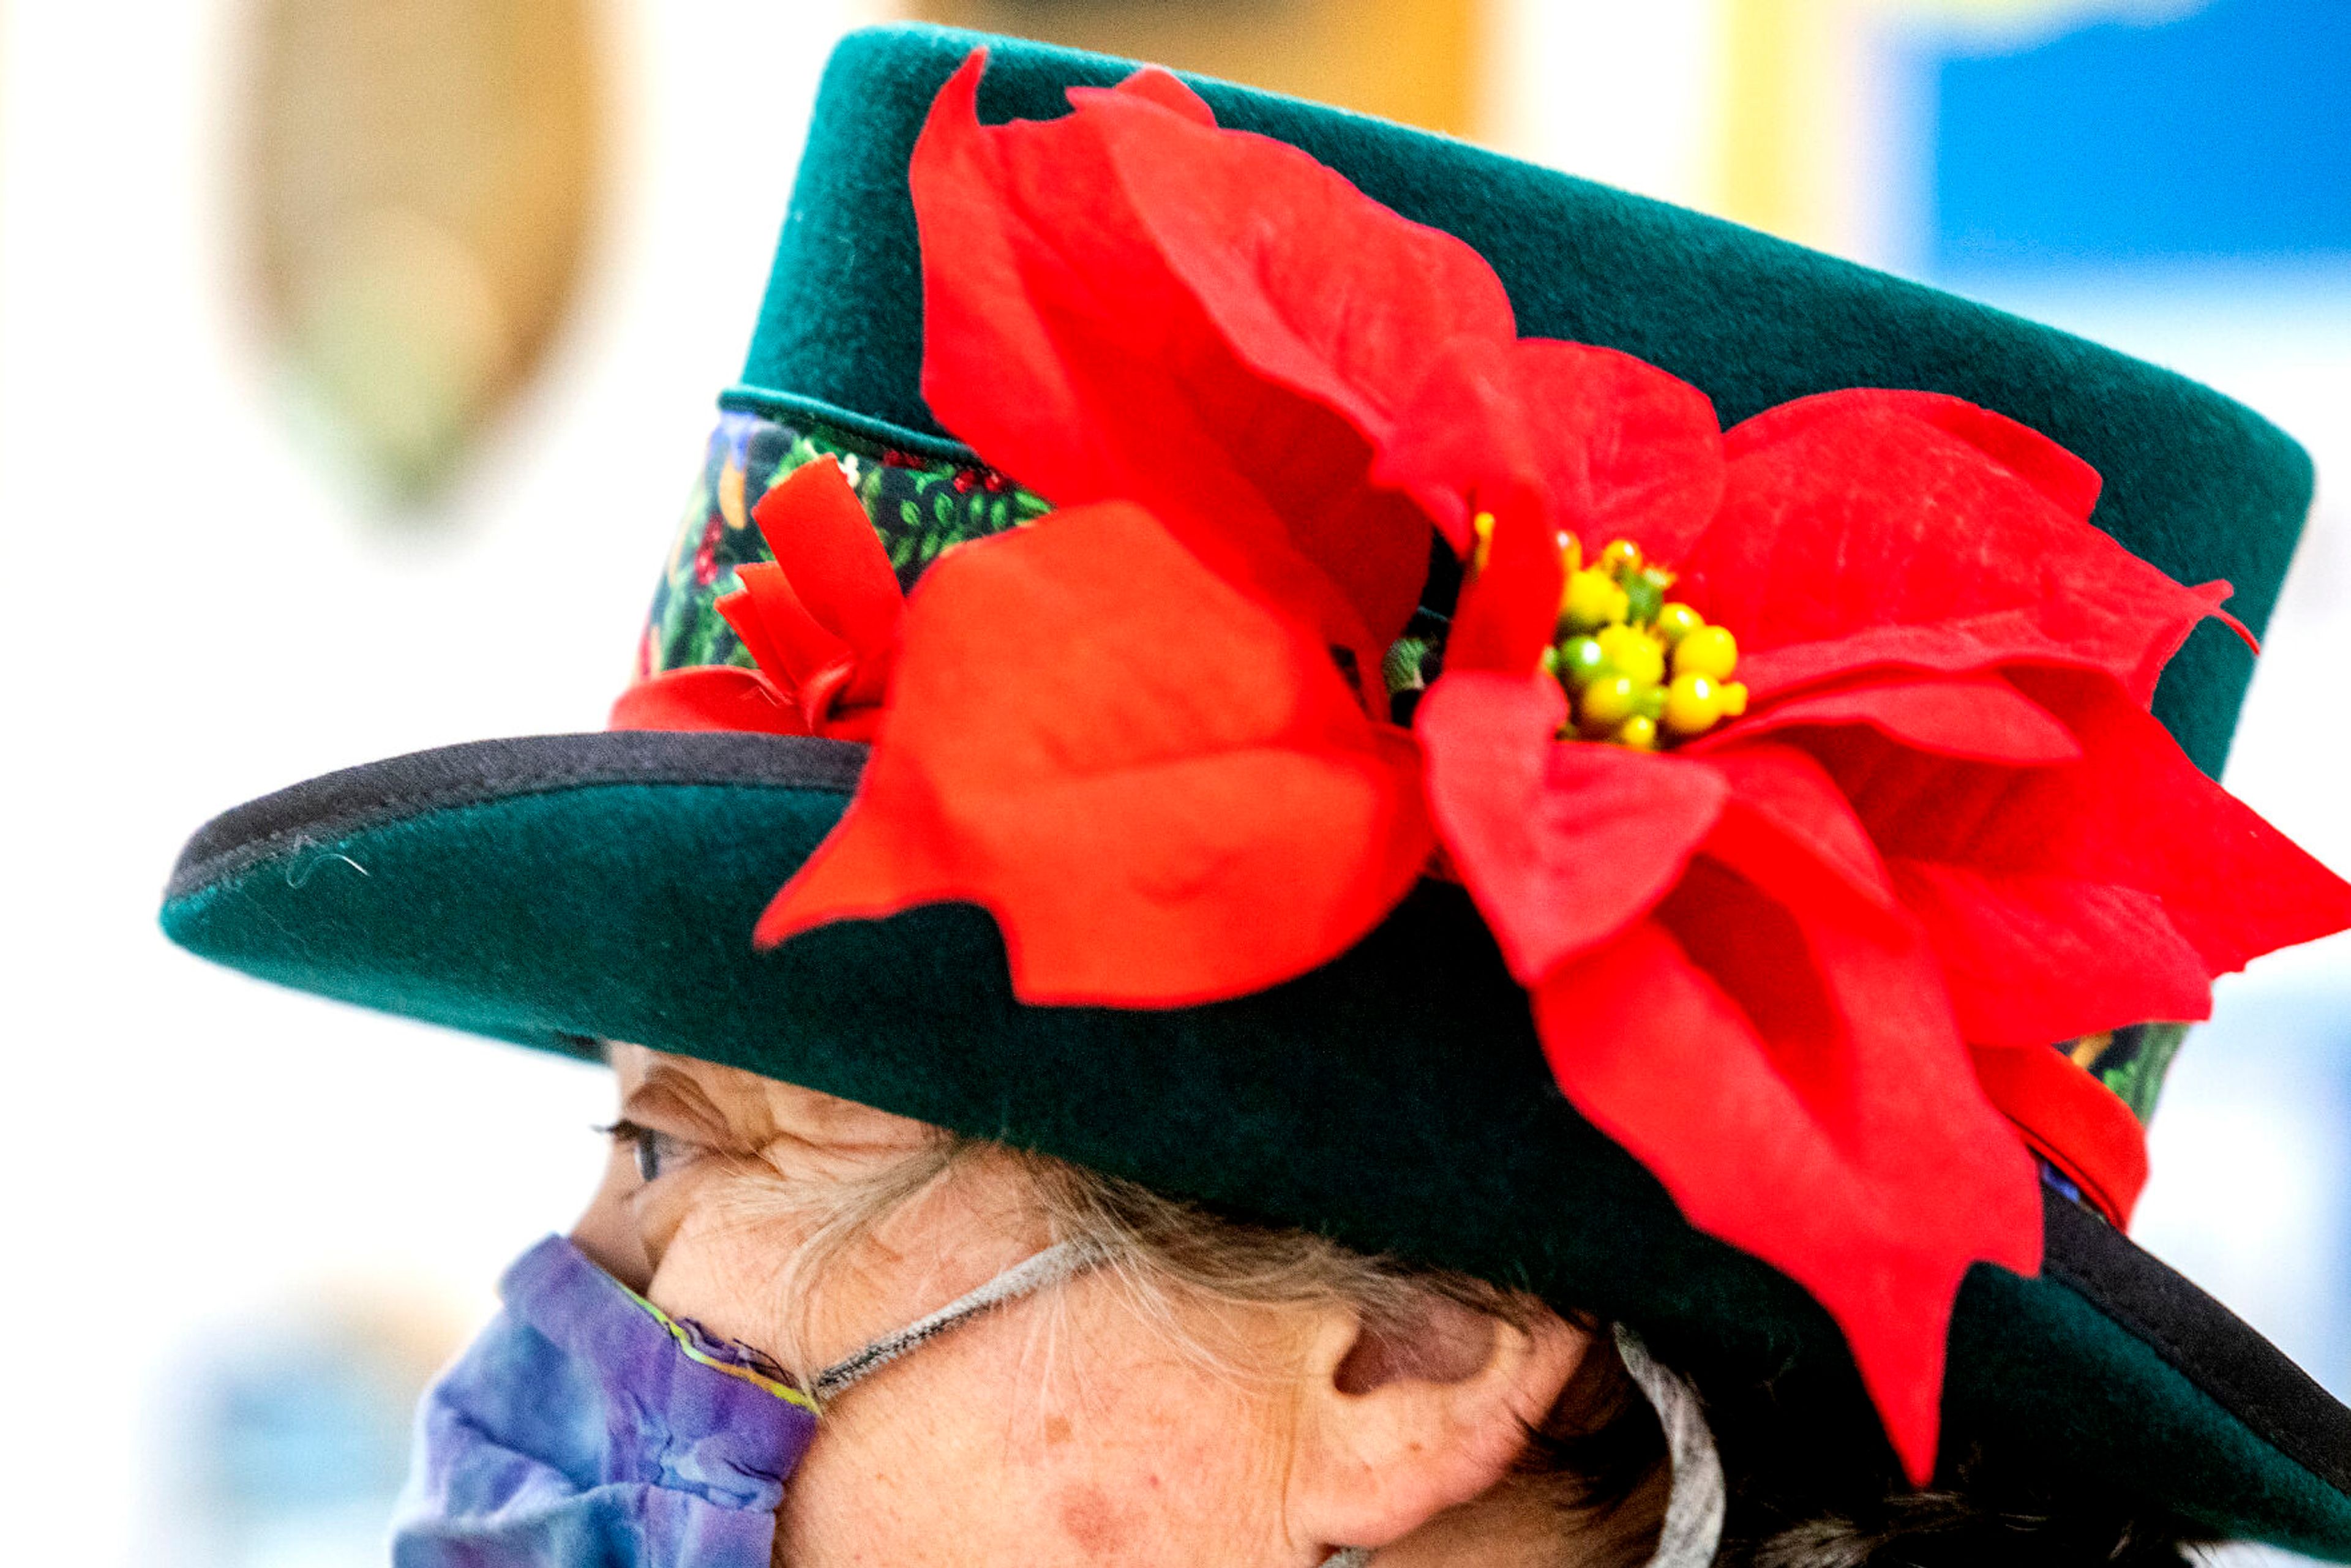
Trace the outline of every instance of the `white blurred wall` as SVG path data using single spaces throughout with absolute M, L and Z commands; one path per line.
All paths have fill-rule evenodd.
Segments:
M 191 1353 L 245 1322 L 298 1320 L 304 1302 L 368 1293 L 444 1312 L 456 1330 L 487 1312 L 496 1270 L 538 1235 L 567 1224 L 602 1161 L 590 1124 L 611 1114 L 602 1073 L 262 987 L 178 954 L 153 925 L 161 885 L 183 837 L 213 811 L 314 773 L 402 750 L 480 737 L 597 727 L 618 687 L 721 389 L 739 369 L 823 53 L 862 8 L 834 0 L 618 0 L 607 6 L 618 112 L 615 193 L 582 307 L 537 390 L 480 459 L 441 527 L 405 531 L 361 517 L 287 437 L 241 315 L 230 162 L 242 7 L 226 0 L 13 0 L 0 38 L 0 1030 L 11 1176 L 0 1319 L 10 1370 L 0 1390 L 1 1561 L 82 1564 L 190 1561 L 170 1499 L 190 1456 L 155 1450 Z
M 1490 52 L 1482 138 L 1502 151 L 1631 192 L 1684 204 L 1710 206 L 1716 194 L 1722 83 L 1727 68 L 1721 35 L 1722 0 L 1647 0 L 1634 5 L 1613 0 L 1495 0 L 1490 8 Z

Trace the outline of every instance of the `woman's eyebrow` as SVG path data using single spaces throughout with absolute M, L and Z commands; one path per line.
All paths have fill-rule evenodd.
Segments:
M 654 1062 L 624 1101 L 622 1113 L 632 1120 L 653 1119 L 683 1124 L 695 1140 L 711 1148 L 747 1153 L 755 1150 L 759 1141 L 734 1122 L 693 1074 L 666 1062 Z

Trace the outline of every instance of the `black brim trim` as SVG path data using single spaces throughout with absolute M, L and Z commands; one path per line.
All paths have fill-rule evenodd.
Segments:
M 612 732 L 543 736 L 469 743 L 405 755 L 318 777 L 225 811 L 199 829 L 183 850 L 165 889 L 166 902 L 177 901 L 266 861 L 334 841 L 389 822 L 489 801 L 601 784 L 763 785 L 853 792 L 867 753 L 864 745 L 831 739 L 723 732 Z
M 2044 1273 L 2067 1284 L 2149 1346 L 2267 1440 L 2332 1486 L 2351 1492 L 2351 1407 L 2347 1407 L 2225 1306 L 2082 1206 L 2054 1192 L 2045 1192 Z

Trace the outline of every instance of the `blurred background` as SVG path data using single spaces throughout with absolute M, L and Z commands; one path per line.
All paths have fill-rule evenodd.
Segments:
M 603 1074 L 265 988 L 176 954 L 152 919 L 180 840 L 210 812 L 320 770 L 462 738 L 597 727 L 616 689 L 720 389 L 739 367 L 822 57 L 844 28 L 907 13 L 1147 55 L 1440 128 L 1585 175 L 1720 214 L 2075 329 L 2216 384 L 2274 418 L 2317 455 L 2322 497 L 2253 685 L 2227 783 L 2339 871 L 2351 872 L 2351 16 L 2342 0 L 982 0 L 915 5 L 778 0 L 0 0 L 0 658 L 11 743 L 0 776 L 0 988 L 14 1195 L 0 1329 L 14 1350 L 0 1446 L 13 1561 L 172 1568 L 338 1568 L 376 1562 L 414 1392 L 491 1310 L 499 1268 L 582 1202 L 601 1162 Z M 2281 956 L 2222 985 L 2216 1020 L 2190 1040 L 2158 1122 L 2140 1239 L 2217 1291 L 2339 1394 L 2351 1394 L 2351 946 Z

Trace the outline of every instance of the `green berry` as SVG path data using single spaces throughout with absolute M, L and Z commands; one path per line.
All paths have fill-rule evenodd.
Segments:
M 1592 636 L 1580 636 L 1559 645 L 1557 651 L 1557 674 L 1571 689 L 1580 689 L 1603 672 L 1606 664 L 1605 654 L 1599 642 Z
M 1656 617 L 1663 606 L 1663 590 L 1646 572 L 1629 575 L 1623 584 L 1627 599 L 1627 619 L 1635 623 L 1648 623 Z

